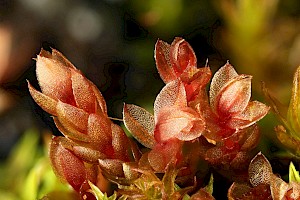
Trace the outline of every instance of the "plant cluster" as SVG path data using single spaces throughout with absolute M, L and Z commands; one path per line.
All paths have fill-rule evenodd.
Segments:
M 182 38 L 175 38 L 171 45 L 159 39 L 155 46 L 155 58 L 157 69 L 165 85 L 156 97 L 152 113 L 139 106 L 125 103 L 123 109 L 123 122 L 130 135 L 126 135 L 124 130 L 107 115 L 106 103 L 101 93 L 94 84 L 90 81 L 59 52 L 53 48 L 52 53 L 42 50 L 37 57 L 36 72 L 41 91 L 36 90 L 28 83 L 29 90 L 36 103 L 52 116 L 55 124 L 63 136 L 52 137 L 49 154 L 53 170 L 60 179 L 71 185 L 81 199 L 214 199 L 212 192 L 213 179 L 205 184 L 202 166 L 207 165 L 213 168 L 221 174 L 237 182 L 229 188 L 228 199 L 252 199 L 256 198 L 275 199 L 298 197 L 299 187 L 298 183 L 287 184 L 273 174 L 270 164 L 262 154 L 258 154 L 251 162 L 252 157 L 257 153 L 255 149 L 260 139 L 260 131 L 256 122 L 263 118 L 269 111 L 270 107 L 260 102 L 251 100 L 251 76 L 237 73 L 229 61 L 213 75 L 208 65 L 198 68 L 195 54 L 191 46 Z M 299 129 L 298 116 L 298 77 L 297 72 L 291 106 L 287 112 L 288 119 L 281 118 L 285 127 L 292 132 L 288 134 L 282 126 L 277 127 L 278 138 L 289 147 L 299 148 L 297 134 Z M 118 188 L 112 196 L 106 197 L 107 183 L 115 183 Z M 265 88 L 265 93 L 278 114 L 278 105 Z M 278 190 L 278 183 L 282 189 Z

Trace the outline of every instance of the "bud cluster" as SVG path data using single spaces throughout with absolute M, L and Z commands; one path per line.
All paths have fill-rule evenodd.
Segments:
M 229 173 L 246 165 L 250 160 L 251 152 L 256 146 L 259 140 L 259 130 L 256 122 L 263 118 L 269 111 L 269 107 L 259 101 L 251 101 L 251 75 L 239 75 L 228 62 L 213 75 L 208 66 L 198 68 L 195 54 L 191 46 L 183 38 L 175 38 L 171 44 L 158 40 L 155 46 L 155 58 L 158 71 L 165 84 L 155 99 L 153 113 L 146 110 L 136 105 L 124 103 L 123 120 L 125 126 L 132 135 L 143 147 L 139 147 L 132 139 L 128 138 L 120 126 L 112 122 L 108 116 L 105 100 L 94 84 L 90 81 L 59 52 L 53 49 L 51 53 L 42 50 L 37 57 L 37 66 L 36 71 L 41 91 L 36 90 L 28 83 L 29 90 L 35 102 L 47 112 L 51 114 L 58 129 L 64 136 L 53 137 L 50 147 L 50 157 L 53 168 L 58 177 L 67 182 L 79 193 L 87 199 L 91 184 L 100 185 L 106 179 L 117 184 L 124 194 L 133 196 L 136 191 L 139 197 L 150 195 L 146 192 L 156 191 L 160 194 L 180 199 L 190 188 L 178 193 L 174 190 L 175 182 L 190 183 L 199 169 L 199 162 L 206 162 L 214 167 L 222 166 Z M 194 195 L 200 198 L 202 194 L 208 199 L 214 199 L 206 190 L 202 189 Z M 162 180 L 156 177 L 156 173 L 166 173 Z M 146 188 L 139 185 L 146 180 L 150 181 Z M 146 189 L 150 184 L 154 189 Z M 207 92 L 207 86 L 210 81 L 210 86 Z

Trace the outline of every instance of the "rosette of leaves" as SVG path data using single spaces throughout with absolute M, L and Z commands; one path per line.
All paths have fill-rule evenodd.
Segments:
M 166 84 L 157 97 L 154 103 L 154 115 L 142 108 L 134 105 L 124 104 L 123 117 L 124 121 L 127 128 L 137 140 L 145 146 L 151 149 L 148 158 L 150 164 L 157 172 L 162 172 L 172 158 L 176 158 L 179 168 L 184 163 L 189 166 L 196 164 L 185 163 L 192 161 L 187 157 L 195 155 L 199 156 L 198 161 L 202 157 L 213 165 L 231 165 L 238 169 L 247 161 L 250 162 L 249 152 L 256 147 L 259 140 L 259 130 L 256 122 L 263 118 L 269 112 L 269 107 L 264 104 L 257 101 L 250 101 L 251 93 L 251 81 L 252 77 L 249 75 L 239 75 L 228 62 L 216 72 L 212 79 L 209 92 L 206 91 L 207 85 L 211 78 L 211 72 L 208 66 L 198 68 L 195 54 L 191 46 L 183 38 L 175 38 L 171 44 L 158 40 L 155 46 L 155 58 L 158 71 L 162 79 Z M 196 143 L 199 147 L 189 151 L 182 152 L 183 145 L 189 143 Z M 207 141 L 206 143 L 202 141 L 203 136 Z

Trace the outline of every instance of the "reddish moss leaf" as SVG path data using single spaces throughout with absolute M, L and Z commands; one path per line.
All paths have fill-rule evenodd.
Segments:
M 157 116 L 161 109 L 165 107 L 174 107 L 172 106 L 181 107 L 185 107 L 187 106 L 187 102 L 185 89 L 183 83 L 180 81 L 176 80 L 169 83 L 163 88 L 157 96 L 155 101 L 154 104 L 154 115 Z
M 177 78 L 173 69 L 172 64 L 170 58 L 170 45 L 167 43 L 161 40 L 158 40 L 155 45 L 155 55 L 154 55 L 156 63 L 156 66 L 161 77 L 164 82 L 167 83 L 172 81 L 176 79 Z
M 50 153 L 49 155 L 53 169 L 57 176 L 62 180 L 66 181 L 78 192 L 82 184 L 86 179 L 86 173 L 84 163 L 77 157 L 71 152 L 63 147 L 60 143 L 60 137 L 55 137 L 54 139 L 53 137 L 50 147 Z

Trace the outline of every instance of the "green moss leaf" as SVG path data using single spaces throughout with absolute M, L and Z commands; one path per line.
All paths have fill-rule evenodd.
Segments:
M 90 192 L 95 196 L 97 200 L 116 200 L 117 198 L 117 197 L 116 193 L 115 193 L 109 197 L 108 198 L 106 193 L 102 193 L 99 188 L 92 183 L 93 182 L 88 181 L 88 185 L 89 184 L 91 188 Z
M 295 181 L 294 182 L 300 183 L 300 180 L 299 171 L 297 171 L 293 163 L 291 161 L 289 168 L 289 182 Z

